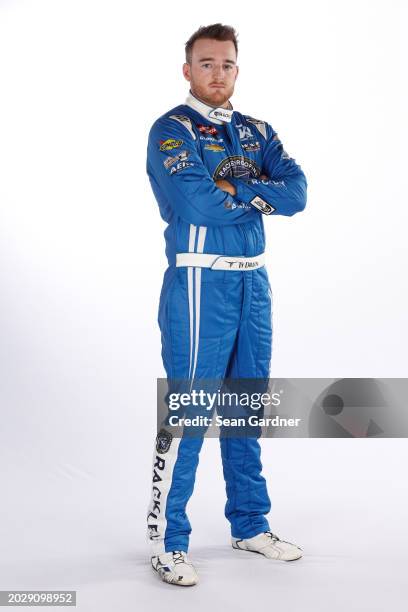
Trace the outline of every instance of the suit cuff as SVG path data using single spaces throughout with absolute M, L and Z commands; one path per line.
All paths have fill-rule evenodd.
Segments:
M 233 184 L 236 190 L 236 195 L 234 196 L 236 199 L 252 206 L 261 212 L 262 214 L 269 215 L 275 212 L 276 208 L 266 201 L 259 195 L 258 195 L 254 189 L 249 187 L 243 180 L 238 179 L 235 177 L 227 177 L 226 181 L 227 180 L 232 184 Z

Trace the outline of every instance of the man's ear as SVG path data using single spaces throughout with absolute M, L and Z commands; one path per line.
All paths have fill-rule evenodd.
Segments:
M 182 68 L 183 74 L 185 79 L 190 82 L 191 78 L 191 73 L 190 66 L 188 63 L 184 63 Z
M 239 72 L 239 68 L 237 64 L 236 69 L 236 75 L 235 79 L 239 78 L 238 77 Z

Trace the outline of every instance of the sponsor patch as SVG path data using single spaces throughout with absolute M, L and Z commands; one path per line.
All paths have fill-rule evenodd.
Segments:
M 215 144 L 206 144 L 204 147 L 205 150 L 208 150 L 216 152 L 224 152 L 225 150 L 226 149 L 222 146 L 214 143 Z
M 179 147 L 182 146 L 183 142 L 182 140 L 178 140 L 171 138 L 168 139 L 160 141 L 160 151 L 165 151 L 174 149 Z
M 255 152 L 261 149 L 260 144 L 257 140 L 256 142 L 244 143 L 242 145 L 243 150 L 247 152 Z
M 199 131 L 203 134 L 207 134 L 210 135 L 215 136 L 219 133 L 218 132 L 215 126 L 204 125 L 202 124 L 198 124 L 197 127 Z
M 224 142 L 223 138 L 216 138 L 209 136 L 201 136 L 198 138 L 202 141 L 213 142 L 220 143 Z
M 230 123 L 233 111 L 228 109 L 218 108 L 213 110 L 209 113 L 208 117 L 217 119 L 221 121 Z
M 267 178 L 263 179 L 250 179 L 250 183 L 254 185 L 259 184 L 268 185 L 272 185 L 278 187 L 286 187 L 285 183 L 283 179 L 279 180 L 274 180 Z
M 273 206 L 268 203 L 259 196 L 255 196 L 250 202 L 251 204 L 261 212 L 266 215 L 270 215 L 272 213 L 276 210 Z
M 237 209 L 249 209 L 252 207 L 251 206 L 243 202 L 241 202 L 237 204 L 233 202 L 229 201 L 227 201 L 224 205 L 224 207 L 231 210 Z
M 172 166 L 170 171 L 170 175 L 172 175 L 181 171 L 188 167 L 194 166 L 193 162 L 184 161 L 180 161 L 175 165 Z
M 260 169 L 253 159 L 242 156 L 231 156 L 223 159 L 218 165 L 214 172 L 213 177 L 214 180 L 226 178 L 230 176 L 243 179 L 249 179 L 258 177 L 261 173 Z
M 170 156 L 165 159 L 163 163 L 166 169 L 170 168 L 172 165 L 179 161 L 183 161 L 187 159 L 189 155 L 189 151 L 183 151 L 178 154 L 174 156 Z
M 172 440 L 172 434 L 164 429 L 161 429 L 157 435 L 156 442 L 156 450 L 158 454 L 163 454 L 167 453 L 170 447 Z
M 249 138 L 253 138 L 253 135 L 250 128 L 248 126 L 241 124 L 236 124 L 236 128 L 237 128 L 239 132 L 239 136 L 240 140 L 246 140 Z

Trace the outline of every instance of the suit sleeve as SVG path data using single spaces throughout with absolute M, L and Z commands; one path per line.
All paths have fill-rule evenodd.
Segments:
M 262 171 L 269 179 L 257 179 L 243 180 L 228 177 L 229 181 L 237 188 L 235 197 L 258 208 L 262 213 L 280 215 L 291 216 L 305 208 L 306 203 L 307 181 L 301 168 L 284 150 L 281 142 L 276 133 L 269 124 L 265 124 L 266 128 L 266 141 L 264 145 Z
M 238 224 L 253 221 L 259 213 L 252 205 L 242 202 L 237 198 L 217 188 L 207 169 L 198 153 L 193 136 L 188 129 L 170 117 L 164 117 L 155 122 L 150 131 L 148 144 L 147 159 L 147 171 L 152 187 L 157 199 L 163 199 L 171 209 L 181 218 L 188 223 L 196 225 L 214 226 Z

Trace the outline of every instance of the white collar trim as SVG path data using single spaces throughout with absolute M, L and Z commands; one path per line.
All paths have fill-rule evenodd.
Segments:
M 232 118 L 233 111 L 232 106 L 228 109 L 220 107 L 216 108 L 208 105 L 197 98 L 190 92 L 185 102 L 185 104 L 189 106 L 197 111 L 206 118 L 211 119 L 212 122 L 217 124 L 230 123 Z

